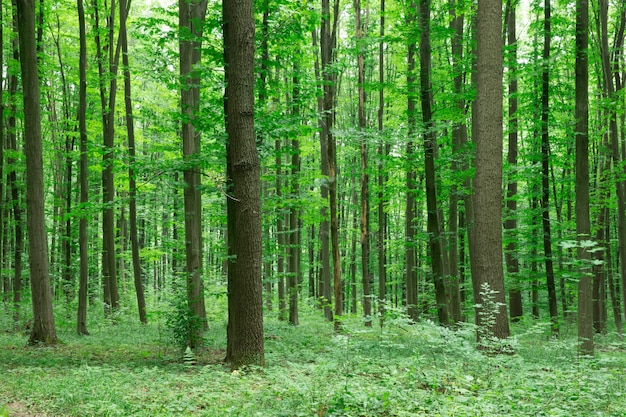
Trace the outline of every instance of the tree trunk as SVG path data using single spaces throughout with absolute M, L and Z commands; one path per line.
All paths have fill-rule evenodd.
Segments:
M 502 132 L 503 113 L 502 104 L 502 60 L 502 3 L 497 0 L 478 0 L 476 40 L 476 97 L 474 105 L 473 129 L 476 146 L 474 189 L 474 227 L 477 232 L 474 236 L 474 251 L 471 262 L 476 318 L 480 336 L 482 326 L 483 336 L 502 339 L 509 337 L 510 333 L 505 301 L 503 273 L 502 238 L 502 153 L 503 149 Z M 496 304 L 493 311 L 486 311 L 485 306 L 488 299 L 483 291 L 484 287 L 493 292 L 492 299 Z M 488 342 L 482 338 L 478 341 L 482 344 Z M 485 320 L 490 315 L 490 321 Z
M 196 129 L 195 122 L 200 103 L 200 75 L 197 66 L 201 58 L 201 47 L 203 28 L 207 6 L 207 0 L 179 0 L 180 56 L 180 72 L 182 81 L 181 94 L 181 111 L 184 116 L 181 128 L 183 147 L 183 156 L 187 162 L 183 173 L 185 185 L 184 194 L 185 225 L 186 283 L 188 310 L 193 323 L 189 330 L 188 345 L 193 348 L 202 344 L 202 332 L 207 328 L 202 265 L 202 208 L 200 162 L 200 136 Z
M 225 118 L 227 137 L 227 164 L 229 188 L 228 204 L 229 252 L 228 285 L 228 301 L 229 315 L 227 333 L 227 359 L 236 368 L 246 365 L 264 365 L 263 306 L 261 273 L 262 265 L 262 239 L 260 185 L 260 166 L 254 130 L 254 37 L 255 26 L 252 0 L 226 0 L 222 2 L 223 20 L 225 76 L 226 86 L 224 98 Z
M 299 172 L 300 170 L 299 139 L 294 137 L 291 141 L 291 148 L 290 152 L 291 156 L 291 201 L 289 209 L 289 258 L 288 267 L 289 307 L 289 322 L 293 325 L 299 325 L 298 304 L 298 281 L 300 260 L 299 217 Z M 294 70 L 292 94 L 292 113 L 294 120 L 299 120 L 299 103 L 300 99 L 299 94 L 299 72 L 298 64 L 294 63 Z
M 319 282 L 320 304 L 323 306 L 325 319 L 333 321 L 330 264 L 330 225 L 328 217 L 328 181 L 323 181 L 320 187 L 320 191 L 323 202 L 320 212 L 321 221 L 319 232 L 319 236 L 321 243 L 320 254 L 321 260 L 320 277 Z M 329 130 L 324 113 L 324 95 L 325 87 L 322 87 L 322 94 L 318 94 L 318 112 L 321 116 L 319 118 L 320 151 L 321 171 L 322 176 L 328 178 L 328 138 Z M 322 74 L 323 68 L 322 69 L 316 56 L 315 66 L 316 78 L 320 86 L 324 86 L 324 82 L 326 76 Z M 317 48 L 317 32 L 315 29 L 312 34 L 314 48 Z M 327 65 L 322 57 L 322 66 Z M 321 26 L 328 24 L 323 21 Z M 322 43 L 329 41 L 322 39 Z M 328 49 L 328 44 L 323 47 Z M 320 44 L 320 56 L 322 48 Z
M 379 306 L 378 310 L 381 318 L 381 327 L 383 323 L 387 293 L 386 289 L 387 281 L 387 270 L 386 266 L 387 252 L 387 214 L 385 211 L 385 197 L 384 188 L 387 178 L 387 174 L 384 168 L 384 161 L 389 152 L 385 152 L 387 147 L 385 144 L 383 126 L 385 105 L 384 86 L 385 77 L 384 73 L 385 29 L 385 0 L 380 0 L 380 25 L 379 60 L 379 98 L 377 118 L 378 120 L 378 130 L 381 136 L 380 142 L 378 148 L 378 234 L 378 294 Z
M 365 103 L 365 53 L 363 44 L 365 36 L 365 31 L 361 16 L 361 4 L 360 0 L 354 0 L 356 34 L 357 50 L 358 84 L 358 122 L 360 134 L 361 178 L 361 209 L 360 222 L 361 234 L 360 238 L 361 244 L 361 255 L 363 298 L 363 312 L 365 319 L 365 325 L 370 328 L 372 324 L 372 318 L 370 290 L 370 281 L 369 260 L 370 254 L 369 209 L 369 193 L 368 152 L 367 143 L 365 135 L 366 124 Z
M 436 184 L 435 177 L 436 173 L 435 162 L 436 136 L 435 127 L 432 118 L 432 108 L 431 61 L 430 25 L 430 0 L 420 0 L 420 56 L 420 93 L 424 134 L 424 148 L 426 187 L 427 210 L 427 229 L 429 237 L 429 252 L 431 257 L 433 278 L 435 288 L 438 318 L 440 324 L 445 324 L 449 323 L 446 292 L 444 281 L 444 269 L 441 231 L 439 222 Z
M 138 309 L 139 319 L 141 323 L 147 323 L 146 305 L 143 284 L 141 261 L 139 255 L 139 247 L 137 225 L 137 216 L 136 197 L 137 193 L 136 180 L 136 156 L 133 111 L 131 95 L 131 84 L 128 54 L 128 42 L 127 37 L 126 22 L 130 5 L 130 1 L 127 5 L 126 0 L 120 0 L 120 33 L 122 45 L 122 57 L 124 80 L 125 104 L 129 159 L 129 221 L 131 250 L 135 291 L 138 305 Z
M 551 325 L 551 330 L 553 334 L 558 334 L 558 317 L 557 302 L 552 253 L 552 246 L 549 201 L 549 180 L 550 164 L 549 160 L 550 150 L 549 125 L 549 81 L 551 30 L 551 11 L 550 0 L 545 0 L 544 7 L 544 43 L 543 52 L 542 75 L 541 112 L 541 139 L 542 183 L 542 196 L 541 201 L 542 217 L 543 239 L 548 296 Z
M 343 308 L 340 254 L 338 234 L 338 214 L 336 164 L 336 141 L 332 131 L 335 117 L 335 109 L 336 75 L 332 66 L 335 60 L 334 52 L 336 46 L 337 28 L 339 16 L 339 1 L 335 0 L 333 6 L 332 23 L 329 0 L 322 0 L 321 49 L 321 72 L 324 80 L 323 97 L 322 135 L 327 138 L 328 176 L 328 188 L 330 211 L 330 231 L 332 247 L 334 299 L 334 325 L 335 331 L 339 331 L 341 326 L 340 318 L 343 314 Z
M 510 177 L 507 184 L 506 207 L 507 211 L 504 226 L 508 234 L 505 255 L 506 267 L 512 282 L 509 292 L 509 313 L 512 321 L 519 321 L 523 314 L 522 295 L 520 288 L 519 266 L 517 242 L 517 183 L 516 172 L 518 148 L 518 121 L 517 112 L 518 104 L 517 95 L 518 91 L 516 17 L 516 3 L 512 0 L 508 0 L 507 4 L 506 25 L 508 45 L 508 65 L 509 69 L 508 98 L 508 152 L 507 161 L 510 168 Z
M 87 105 L 86 94 L 87 88 L 86 75 L 87 63 L 86 40 L 86 27 L 83 0 L 77 0 L 80 51 L 79 54 L 79 90 L 78 119 L 80 143 L 80 203 L 82 208 L 79 223 L 79 285 L 77 319 L 77 333 L 83 335 L 89 334 L 86 326 L 87 315 L 88 273 L 88 238 L 87 234 L 88 220 L 88 214 L 84 208 L 88 202 L 88 191 L 89 187 L 88 178 L 87 132 L 86 121 L 86 111 Z
M 590 240 L 589 162 L 588 157 L 589 140 L 588 135 L 588 7 L 587 0 L 576 0 L 576 56 L 575 79 L 575 129 L 576 151 L 576 183 L 575 187 L 576 197 L 576 231 L 579 243 L 577 251 L 577 256 L 582 263 L 579 271 L 581 275 L 578 285 L 578 337 L 580 345 L 580 352 L 584 355 L 593 355 L 594 351 L 593 332 L 593 301 L 592 297 L 593 285 L 592 278 L 590 274 L 590 254 L 581 242 Z
M 45 219 L 43 160 L 42 156 L 43 152 L 41 126 L 40 99 L 40 91 L 35 31 L 35 4 L 33 0 L 17 0 L 17 8 L 20 51 L 20 59 L 23 90 L 26 173 L 27 223 L 33 314 L 34 313 L 32 329 L 29 339 L 29 344 L 43 343 L 48 345 L 57 343 L 57 337 L 52 307 L 52 295 L 49 276 L 48 254 Z

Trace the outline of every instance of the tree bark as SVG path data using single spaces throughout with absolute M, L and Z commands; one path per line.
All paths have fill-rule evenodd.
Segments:
M 370 290 L 370 273 L 369 269 L 370 247 L 369 214 L 369 184 L 368 161 L 368 152 L 367 143 L 365 135 L 366 124 L 365 103 L 365 53 L 363 44 L 365 36 L 365 31 L 361 16 L 362 13 L 360 0 L 354 0 L 356 35 L 357 48 L 358 86 L 358 121 L 360 136 L 361 176 L 360 182 L 361 190 L 360 222 L 361 234 L 360 238 L 361 246 L 361 255 L 363 298 L 363 314 L 365 318 L 365 325 L 370 328 L 372 324 L 372 318 Z
M 147 323 L 146 303 L 144 293 L 141 263 L 139 255 L 139 247 L 137 225 L 137 192 L 136 179 L 137 171 L 135 166 L 136 162 L 136 151 L 134 129 L 134 123 L 131 90 L 131 84 L 128 53 L 128 45 L 126 23 L 130 6 L 130 0 L 127 5 L 126 0 L 120 0 L 120 33 L 122 45 L 122 58 L 124 82 L 126 121 L 128 141 L 129 163 L 129 220 L 131 251 L 133 268 L 134 284 L 138 306 L 139 319 L 141 323 Z
M 581 275 L 578 285 L 578 338 L 580 345 L 580 352 L 585 355 L 593 355 L 594 351 L 593 330 L 593 302 L 592 298 L 593 284 L 590 272 L 590 254 L 582 243 L 590 239 L 589 163 L 588 156 L 589 139 L 588 133 L 588 0 L 576 0 L 576 55 L 575 78 L 575 115 L 576 165 L 576 183 L 575 187 L 576 195 L 576 231 L 579 243 L 577 251 L 577 256 L 581 262 L 579 271 Z
M 474 229 L 479 232 L 474 235 L 474 251 L 472 255 L 471 264 L 477 325 L 484 328 L 488 336 L 501 339 L 509 337 L 510 333 L 505 301 L 503 271 L 502 240 L 502 153 L 503 149 L 502 132 L 503 111 L 502 104 L 502 87 L 503 65 L 501 24 L 502 20 L 502 3 L 497 0 L 478 0 L 476 40 L 476 97 L 474 105 L 473 129 L 476 146 L 474 189 Z M 482 291 L 484 283 L 493 294 L 493 301 L 498 304 L 496 311 L 488 312 L 482 308 L 487 300 Z M 493 314 L 493 322 L 487 322 L 483 320 L 484 314 Z
M 87 328 L 87 304 L 88 282 L 88 238 L 87 234 L 88 220 L 88 214 L 84 208 L 88 202 L 88 191 L 89 187 L 88 178 L 88 169 L 86 112 L 87 104 L 86 95 L 87 87 L 86 74 L 87 64 L 86 31 L 85 17 L 83 0 L 77 0 L 80 51 L 79 54 L 79 99 L 77 120 L 78 119 L 80 143 L 80 193 L 81 213 L 79 223 L 79 285 L 77 319 L 77 333 L 83 335 L 89 334 Z
M 20 59 L 23 89 L 26 172 L 27 226 L 33 313 L 33 324 L 28 344 L 42 343 L 48 345 L 57 343 L 57 337 L 52 306 L 52 293 L 50 285 L 45 217 L 43 169 L 43 152 L 41 126 L 40 91 L 35 30 L 35 4 L 33 0 L 17 0 L 17 8 L 20 51 Z
M 518 187 L 516 175 L 518 148 L 518 118 L 517 114 L 518 104 L 517 96 L 518 90 L 516 19 L 516 0 L 507 0 L 506 28 L 508 44 L 508 63 L 509 71 L 508 94 L 508 150 L 507 161 L 509 166 L 510 176 L 507 186 L 506 205 L 507 210 L 504 227 L 508 234 L 508 241 L 506 245 L 505 258 L 507 271 L 511 277 L 512 284 L 509 290 L 509 313 L 512 321 L 519 321 L 523 314 L 522 295 L 520 287 L 519 266 L 517 242 L 517 195 Z
M 202 244 L 202 206 L 200 164 L 200 136 L 196 129 L 195 122 L 200 103 L 200 74 L 196 67 L 201 59 L 201 47 L 203 28 L 207 6 L 207 0 L 179 0 L 179 6 L 180 52 L 181 102 L 182 122 L 181 131 L 183 146 L 183 154 L 186 164 L 183 174 L 185 185 L 184 194 L 185 226 L 186 282 L 188 310 L 193 323 L 189 330 L 188 343 L 193 348 L 202 344 L 202 333 L 207 327 L 202 264 L 203 249 Z
M 550 0 L 545 0 L 544 5 L 544 38 L 542 72 L 541 115 L 541 139 L 542 183 L 542 196 L 541 201 L 543 236 L 543 240 L 548 297 L 552 334 L 558 334 L 558 316 L 556 290 L 553 265 L 549 196 L 550 191 L 549 184 L 550 160 L 549 161 L 550 149 L 549 124 L 549 82 L 551 31 L 551 9 Z
M 229 315 L 227 333 L 227 359 L 236 368 L 246 365 L 264 365 L 263 306 L 261 273 L 262 267 L 262 239 L 260 185 L 260 166 L 254 130 L 254 39 L 255 26 L 252 0 L 225 0 L 222 4 L 223 20 L 225 76 L 226 86 L 224 98 L 225 118 L 227 137 L 227 156 L 229 191 L 228 201 L 229 251 L 228 286 L 228 299 Z
M 435 288 L 438 319 L 440 324 L 448 324 L 449 320 L 446 292 L 444 281 L 444 268 L 441 231 L 439 222 L 437 194 L 435 177 L 436 173 L 435 162 L 436 136 L 435 127 L 432 118 L 432 106 L 431 55 L 430 30 L 430 0 L 420 0 L 420 64 L 420 92 L 424 138 L 425 175 L 426 179 L 427 217 L 427 229 L 429 237 L 429 252 L 431 257 L 433 278 Z

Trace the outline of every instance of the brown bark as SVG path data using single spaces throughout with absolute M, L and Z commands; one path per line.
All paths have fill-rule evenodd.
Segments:
M 128 53 L 128 45 L 126 25 L 127 18 L 130 7 L 130 0 L 127 5 L 126 0 L 120 0 L 120 33 L 122 45 L 122 58 L 124 81 L 124 91 L 129 159 L 129 219 L 130 237 L 134 284 L 138 306 L 139 319 L 141 323 L 147 323 L 146 303 L 144 293 L 141 263 L 139 255 L 139 247 L 137 225 L 137 208 L 136 200 L 137 194 L 136 177 L 137 173 L 135 167 L 136 157 L 133 110 L 131 92 L 131 84 Z
M 479 0 L 477 12 L 476 47 L 476 98 L 474 104 L 473 131 L 476 144 L 476 150 L 474 186 L 474 227 L 477 232 L 474 236 L 474 250 L 472 254 L 471 264 L 477 325 L 483 327 L 488 336 L 501 339 L 509 337 L 510 333 L 505 301 L 503 271 L 502 240 L 502 153 L 503 149 L 502 132 L 503 111 L 502 104 L 502 38 L 501 34 L 502 4 L 497 0 Z M 484 283 L 494 292 L 494 300 L 500 308 L 493 312 L 485 312 L 481 306 L 487 301 L 481 292 Z M 493 323 L 485 323 L 482 318 L 485 313 L 495 315 Z
M 179 0 L 179 7 L 180 50 L 181 98 L 181 109 L 183 117 L 181 131 L 183 146 L 183 154 L 186 164 L 183 174 L 185 184 L 184 193 L 184 208 L 185 212 L 184 223 L 185 230 L 186 282 L 188 310 L 193 323 L 189 331 L 188 343 L 192 348 L 201 345 L 203 330 L 207 328 L 206 313 L 204 297 L 203 271 L 201 178 L 200 173 L 200 134 L 196 132 L 195 121 L 200 103 L 200 74 L 196 67 L 200 61 L 203 27 L 207 6 L 207 0 Z
M 263 306 L 261 272 L 262 266 L 261 206 L 260 197 L 260 166 L 254 130 L 254 37 L 255 26 L 252 0 L 226 0 L 222 2 L 224 42 L 224 52 L 226 87 L 224 98 L 225 118 L 227 137 L 227 163 L 229 190 L 227 209 L 229 233 L 229 254 L 228 279 L 228 301 L 229 315 L 227 333 L 227 359 L 236 368 L 246 365 L 264 365 Z
M 435 288 L 438 319 L 441 324 L 447 324 L 449 320 L 446 292 L 444 281 L 444 268 L 441 231 L 438 212 L 439 208 L 437 199 L 435 162 L 436 136 L 434 122 L 432 118 L 432 103 L 433 99 L 431 75 L 430 12 L 430 0 L 420 0 L 420 60 L 420 92 L 422 115 L 424 130 L 424 148 L 427 209 L 427 229 L 429 237 L 429 252 L 431 257 L 433 278 Z
M 593 332 L 593 302 L 592 298 L 593 284 L 589 266 L 590 254 L 581 243 L 590 239 L 589 163 L 588 152 L 589 142 L 588 131 L 588 0 L 576 0 L 576 55 L 575 78 L 575 115 L 576 165 L 576 182 L 575 186 L 576 196 L 576 231 L 579 242 L 577 256 L 582 263 L 579 271 L 581 275 L 578 285 L 578 337 L 580 345 L 580 352 L 585 355 L 593 355 L 594 351 Z
M 23 89 L 26 173 L 27 221 L 28 243 L 33 312 L 33 324 L 28 344 L 43 343 L 47 345 L 57 343 L 57 337 L 52 307 L 52 293 L 50 285 L 45 217 L 43 170 L 40 98 L 40 91 L 35 32 L 35 4 L 33 0 L 17 0 L 17 8 L 20 51 L 20 59 Z
M 361 247 L 362 283 L 363 289 L 363 312 L 365 319 L 365 325 L 371 328 L 372 318 L 372 313 L 370 291 L 370 281 L 369 260 L 370 256 L 369 205 L 369 184 L 368 161 L 368 153 L 367 142 L 365 136 L 366 123 L 365 104 L 365 55 L 363 43 L 365 36 L 365 26 L 361 16 L 362 13 L 360 0 L 354 0 L 356 34 L 357 50 L 358 84 L 358 123 L 360 135 L 361 177 L 360 181 L 361 191 L 360 222 L 361 233 L 360 237 Z
M 79 54 L 79 90 L 78 119 L 80 143 L 80 200 L 82 211 L 79 222 L 79 285 L 77 319 L 77 333 L 86 336 L 88 332 L 86 323 L 87 319 L 88 268 L 88 245 L 87 236 L 88 216 L 84 208 L 88 202 L 88 167 L 87 144 L 86 109 L 87 105 L 86 96 L 87 85 L 86 78 L 87 61 L 86 44 L 86 33 L 84 7 L 83 0 L 77 0 L 80 51 Z
M 386 266 L 387 252 L 386 233 L 388 216 L 385 210 L 385 198 L 384 187 L 387 177 L 384 167 L 384 161 L 389 152 L 386 149 L 383 133 L 384 110 L 385 106 L 384 86 L 385 76 L 384 72 L 385 30 L 385 0 L 381 0 L 380 5 L 380 23 L 379 62 L 379 99 L 377 116 L 378 124 L 378 129 L 381 136 L 380 142 L 378 148 L 378 212 L 378 249 L 377 253 L 378 257 L 378 288 L 379 312 L 382 326 L 385 309 L 385 304 L 387 297 L 387 270 Z
M 507 271 L 511 278 L 512 283 L 509 292 L 509 313 L 512 321 L 517 321 L 523 316 L 522 294 L 520 288 L 519 265 L 517 243 L 517 191 L 518 187 L 516 173 L 518 146 L 518 122 L 517 111 L 518 105 L 517 94 L 518 90 L 516 20 L 516 8 L 515 1 L 510 0 L 507 2 L 506 29 L 509 50 L 508 61 L 509 76 L 508 91 L 508 151 L 507 160 L 511 176 L 507 185 L 506 204 L 507 212 L 504 227 L 508 234 L 508 241 L 505 252 L 505 259 Z

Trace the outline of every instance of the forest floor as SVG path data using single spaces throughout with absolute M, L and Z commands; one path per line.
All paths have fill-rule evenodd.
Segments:
M 204 351 L 195 354 L 195 364 L 190 364 L 174 343 L 163 312 L 151 314 L 149 325 L 139 325 L 129 311 L 119 314 L 114 323 L 92 319 L 89 336 L 75 336 L 73 323 L 63 311 L 57 313 L 57 327 L 62 343 L 52 348 L 26 347 L 27 333 L 7 331 L 10 315 L 0 309 L 0 416 L 290 416 L 486 416 L 626 416 L 626 344 L 614 334 L 596 337 L 597 349 L 595 358 L 578 358 L 575 337 L 575 324 L 562 326 L 560 339 L 550 339 L 548 323 L 529 323 L 514 324 L 511 344 L 515 351 L 512 355 L 485 355 L 475 348 L 475 330 L 470 324 L 455 330 L 440 327 L 427 320 L 412 325 L 400 312 L 391 312 L 382 329 L 376 319 L 373 328 L 365 328 L 358 317 L 345 319 L 343 335 L 336 335 L 317 309 L 301 306 L 300 327 L 277 321 L 275 312 L 267 314 L 265 329 L 267 367 L 233 371 L 223 362 L 225 341 L 225 314 L 213 311 Z

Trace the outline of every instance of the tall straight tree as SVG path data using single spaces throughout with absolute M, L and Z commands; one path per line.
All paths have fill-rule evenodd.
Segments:
M 334 299 L 334 327 L 337 332 L 341 326 L 339 317 L 343 315 L 343 301 L 339 242 L 338 229 L 337 174 L 336 141 L 333 131 L 335 115 L 336 74 L 334 68 L 338 21 L 339 17 L 339 0 L 334 0 L 332 16 L 329 0 L 322 0 L 321 45 L 321 70 L 324 82 L 323 89 L 322 133 L 327 139 L 328 173 L 328 182 L 330 213 L 330 231 L 332 247 Z
M 503 269 L 502 242 L 502 155 L 503 147 L 502 132 L 503 113 L 502 80 L 503 73 L 502 36 L 502 2 L 498 0 L 478 0 L 476 27 L 476 95 L 472 125 L 476 147 L 474 187 L 474 235 L 471 243 L 474 247 L 471 260 L 472 277 L 477 325 L 484 328 L 489 336 L 497 338 L 507 338 L 510 334 L 505 301 Z M 487 300 L 482 290 L 483 284 L 487 285 L 499 307 L 492 322 L 483 322 L 485 312 L 482 308 Z
M 138 308 L 139 319 L 141 323 L 147 323 L 146 304 L 143 285 L 141 262 L 139 255 L 139 247 L 137 225 L 137 210 L 136 197 L 137 193 L 136 178 L 136 154 L 133 110 L 131 92 L 131 83 L 128 53 L 128 44 L 126 24 L 131 1 L 120 0 L 120 34 L 122 46 L 122 58 L 124 82 L 125 116 L 127 129 L 129 160 L 129 219 L 131 251 L 133 269 L 134 283 Z
M 222 4 L 223 20 L 225 74 L 226 88 L 224 97 L 225 119 L 227 137 L 227 177 L 228 185 L 227 212 L 229 256 L 228 273 L 228 305 L 227 350 L 226 359 L 236 368 L 246 365 L 264 365 L 264 355 L 262 277 L 262 237 L 260 187 L 260 165 L 254 129 L 254 38 L 255 26 L 252 0 L 224 0 Z
M 368 157 L 367 139 L 365 134 L 366 124 L 365 101 L 365 47 L 364 43 L 365 33 L 364 23 L 362 21 L 361 0 L 354 0 L 356 35 L 357 48 L 358 96 L 358 121 L 360 136 L 361 174 L 360 187 L 361 185 L 361 209 L 360 213 L 361 243 L 361 255 L 363 298 L 363 313 L 365 317 L 365 325 L 371 328 L 371 318 L 370 275 L 369 266 L 370 248 L 369 215 L 369 190 Z
M 379 64 L 379 99 L 377 116 L 378 128 L 381 137 L 378 149 L 378 231 L 378 284 L 379 312 L 381 316 L 381 325 L 385 310 L 387 273 L 386 262 L 387 256 L 386 233 L 388 216 L 385 210 L 385 198 L 384 187 L 387 175 L 384 169 L 384 162 L 385 156 L 389 153 L 383 136 L 385 101 L 384 89 L 385 75 L 385 61 L 384 57 L 385 51 L 385 0 L 381 0 L 380 5 L 380 38 L 378 55 Z
M 103 152 L 102 188 L 104 208 L 102 216 L 103 261 L 102 265 L 105 308 L 105 313 L 109 313 L 111 309 L 116 310 L 119 306 L 119 297 L 117 281 L 117 269 L 115 245 L 115 222 L 114 207 L 115 188 L 113 167 L 114 163 L 114 154 L 115 122 L 114 112 L 116 99 L 117 85 L 117 74 L 120 48 L 114 47 L 115 1 L 111 2 L 108 19 L 106 46 L 102 44 L 98 1 L 94 0 L 94 12 L 95 38 L 100 88 L 100 100 L 102 116 L 103 142 Z M 106 62 L 103 54 L 108 51 Z M 108 84 L 108 98 L 107 95 L 107 82 Z M 104 69 L 106 63 L 108 68 Z
M 418 320 L 418 288 L 416 266 L 416 255 L 417 251 L 415 238 L 416 234 L 416 199 L 417 179 L 415 161 L 415 147 L 413 139 L 416 129 L 416 95 L 415 58 L 417 46 L 413 35 L 409 34 L 409 38 L 407 54 L 407 100 L 408 140 L 406 146 L 406 157 L 407 161 L 406 174 L 405 226 L 405 245 L 406 249 L 405 262 L 405 278 L 407 313 L 412 320 Z M 407 27 L 413 27 L 416 18 L 417 5 L 412 1 L 408 7 L 406 15 Z
M 549 105 L 550 59 L 551 37 L 551 5 L 550 0 L 545 0 L 544 5 L 544 42 L 542 60 L 542 81 L 541 104 L 541 150 L 542 172 L 542 195 L 541 200 L 543 239 L 548 296 L 550 317 L 551 321 L 551 329 L 553 333 L 558 333 L 558 316 L 556 290 L 553 263 L 551 229 L 549 202 L 550 186 L 549 188 L 550 158 L 549 116 L 550 112 Z
M 183 156 L 186 164 L 184 171 L 184 213 L 186 268 L 186 283 L 188 311 L 197 323 L 189 328 L 188 343 L 192 348 L 202 343 L 202 332 L 207 327 L 202 276 L 202 213 L 200 163 L 200 136 L 196 131 L 195 121 L 200 102 L 200 76 L 198 67 L 201 57 L 201 47 L 203 28 L 207 6 L 207 0 L 179 0 L 179 51 L 181 86 L 181 99 Z
M 28 246 L 30 266 L 30 276 L 32 296 L 33 322 L 28 344 L 43 343 L 47 345 L 57 343 L 57 337 L 52 306 L 52 293 L 50 285 L 45 217 L 43 158 L 40 100 L 40 91 L 37 54 L 37 46 L 35 34 L 35 0 L 17 0 L 17 8 L 21 70 L 23 90 L 26 172 L 27 222 Z
M 509 240 L 506 246 L 505 258 L 507 271 L 513 278 L 513 283 L 509 291 L 509 312 L 511 319 L 517 321 L 523 314 L 522 293 L 519 287 L 519 265 L 517 243 L 517 195 L 518 187 L 515 170 L 517 164 L 518 144 L 518 117 L 517 113 L 518 105 L 517 39 L 516 34 L 516 10 L 517 0 L 507 0 L 505 21 L 508 45 L 508 71 L 509 75 L 508 90 L 508 148 L 507 161 L 512 172 L 507 185 L 506 206 L 507 210 L 504 228 L 509 234 Z
M 580 272 L 581 276 L 578 285 L 578 336 L 581 353 L 592 356 L 594 352 L 593 329 L 593 302 L 592 298 L 593 286 L 592 278 L 589 269 L 590 254 L 582 242 L 590 240 L 589 184 L 588 135 L 588 18 L 588 0 L 576 0 L 576 55 L 575 78 L 575 126 L 576 148 L 576 182 L 575 186 L 576 196 L 576 231 L 579 243 L 577 251 L 577 256 L 581 262 Z
M 81 214 L 79 222 L 79 286 L 77 320 L 77 333 L 86 336 L 88 332 L 86 323 L 87 319 L 88 269 L 89 264 L 88 253 L 87 228 L 88 215 L 85 211 L 85 207 L 88 202 L 88 191 L 89 187 L 88 178 L 87 131 L 86 119 L 87 99 L 86 95 L 87 89 L 86 73 L 87 65 L 86 28 L 84 6 L 83 0 L 77 0 L 78 19 L 79 29 L 79 86 L 78 121 L 80 146 L 80 203 L 83 211 Z
M 435 163 L 436 135 L 434 123 L 432 116 L 432 103 L 433 99 L 431 75 L 430 11 L 431 0 L 420 0 L 420 26 L 420 92 L 423 126 L 426 187 L 427 211 L 427 229 L 429 237 L 429 253 L 431 258 L 433 277 L 437 307 L 438 319 L 441 324 L 447 324 L 449 320 L 446 293 L 444 282 L 444 269 L 441 230 L 439 223 L 439 209 L 437 199 Z

